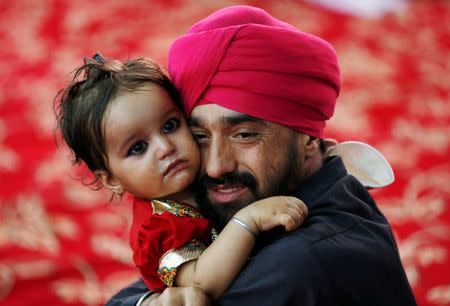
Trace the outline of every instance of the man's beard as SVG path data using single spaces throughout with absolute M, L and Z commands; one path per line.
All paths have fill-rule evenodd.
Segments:
M 197 202 L 201 211 L 204 216 L 213 222 L 214 226 L 217 230 L 221 231 L 235 213 L 242 208 L 260 199 L 276 195 L 286 195 L 292 192 L 293 185 L 303 181 L 303 174 L 301 170 L 300 160 L 300 152 L 293 138 L 289 143 L 284 153 L 285 161 L 281 168 L 275 173 L 266 174 L 265 180 L 266 190 L 259 190 L 257 182 L 253 175 L 247 172 L 239 172 L 229 173 L 218 179 L 212 178 L 205 174 L 199 176 L 198 180 L 193 187 L 196 192 Z M 223 184 L 242 185 L 248 188 L 251 194 L 250 198 L 225 204 L 219 204 L 211 202 L 207 195 L 209 188 Z

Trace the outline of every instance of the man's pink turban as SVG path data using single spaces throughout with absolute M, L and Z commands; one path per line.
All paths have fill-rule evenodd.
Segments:
M 234 6 L 219 10 L 194 25 L 189 31 L 174 42 L 169 53 L 169 72 L 175 85 L 180 91 L 186 115 L 189 116 L 196 105 L 213 103 L 238 112 L 286 126 L 315 137 L 322 137 L 325 121 L 332 116 L 340 87 L 339 67 L 334 49 L 330 44 L 319 38 L 298 30 L 293 26 L 274 18 L 263 10 L 248 6 Z

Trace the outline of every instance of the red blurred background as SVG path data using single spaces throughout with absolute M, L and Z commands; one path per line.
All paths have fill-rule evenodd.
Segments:
M 165 65 L 170 43 L 198 20 L 219 8 L 235 4 L 251 4 L 265 9 L 275 16 L 296 26 L 300 29 L 323 37 L 335 46 L 342 66 L 343 86 L 335 115 L 328 126 L 326 136 L 344 140 L 362 140 L 378 148 L 393 165 L 397 181 L 387 188 L 371 192 L 390 221 L 397 238 L 402 260 L 419 305 L 450 305 L 450 149 L 450 1 L 360 1 L 356 7 L 339 5 L 342 13 L 317 5 L 323 1 L 268 1 L 146 0 L 85 1 L 18 0 L 0 2 L 0 305 L 101 305 L 116 291 L 137 278 L 138 274 L 133 266 L 127 239 L 131 208 L 126 201 L 109 203 L 109 193 L 92 191 L 80 183 L 70 163 L 68 153 L 55 146 L 53 131 L 55 124 L 52 108 L 52 101 L 58 89 L 65 85 L 72 70 L 82 63 L 83 56 L 90 56 L 99 51 L 108 58 L 152 57 Z M 378 10 L 383 3 L 400 5 L 393 11 Z M 349 14 L 360 6 L 359 15 Z

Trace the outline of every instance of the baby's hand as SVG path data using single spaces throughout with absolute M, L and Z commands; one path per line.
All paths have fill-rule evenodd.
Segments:
M 251 227 L 257 234 L 261 231 L 266 231 L 280 225 L 284 227 L 286 231 L 290 231 L 294 230 L 300 226 L 306 218 L 308 214 L 308 210 L 304 202 L 295 197 L 281 196 L 274 196 L 254 202 L 236 213 L 235 217 L 241 220 Z

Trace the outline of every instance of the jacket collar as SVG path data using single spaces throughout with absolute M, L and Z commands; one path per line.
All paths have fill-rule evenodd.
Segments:
M 345 167 L 341 158 L 337 156 L 327 159 L 322 167 L 310 177 L 300 184 L 299 188 L 294 191 L 293 195 L 304 201 L 306 205 L 310 208 L 317 201 L 321 194 L 323 194 L 330 188 L 339 180 L 348 175 L 347 171 Z

